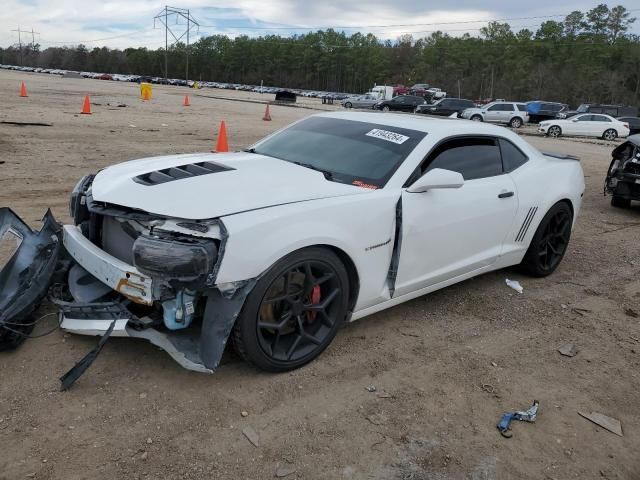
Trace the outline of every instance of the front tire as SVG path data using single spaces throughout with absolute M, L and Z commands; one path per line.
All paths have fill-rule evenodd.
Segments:
M 535 277 L 545 277 L 554 272 L 563 258 L 570 239 L 573 216 L 570 206 L 565 202 L 558 202 L 550 209 L 539 224 L 521 264 L 521 268 L 527 273 Z
M 390 111 L 390 107 L 386 105 L 384 107 L 383 105 L 382 111 L 386 113 Z
M 630 208 L 631 202 L 631 200 L 617 196 L 612 196 L 611 200 L 611 204 L 613 207 L 620 208 Z
M 346 102 L 344 105 L 345 108 L 350 109 L 353 107 L 352 103 L 350 102 Z
M 295 252 L 279 260 L 260 278 L 247 298 L 233 330 L 234 347 L 242 358 L 262 369 L 273 372 L 283 372 L 298 368 L 316 358 L 331 342 L 347 314 L 349 290 L 348 274 L 341 260 L 327 248 L 311 247 Z
M 472 116 L 471 116 L 470 120 L 480 122 L 484 121 L 483 120 L 482 116 L 477 114 Z
M 609 141 L 612 141 L 616 139 L 618 135 L 616 130 L 612 129 L 607 129 L 603 134 L 602 138 Z
M 523 123 L 521 118 L 515 117 L 513 118 L 512 118 L 509 124 L 510 127 L 516 129 L 521 127 Z
M 556 138 L 561 136 L 562 135 L 562 131 L 560 127 L 555 125 L 554 125 L 548 128 L 547 135 L 553 138 Z

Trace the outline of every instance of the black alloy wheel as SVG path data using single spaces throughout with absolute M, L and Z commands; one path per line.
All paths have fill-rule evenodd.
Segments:
M 566 202 L 559 202 L 550 209 L 540 223 L 532 239 L 528 250 L 521 265 L 526 272 L 534 276 L 543 277 L 553 273 L 560 263 L 566 251 L 570 239 L 573 217 L 571 209 Z
M 295 252 L 276 263 L 258 282 L 248 298 L 234 329 L 234 345 L 242 357 L 261 368 L 277 372 L 290 370 L 302 366 L 315 358 L 329 345 L 346 316 L 348 305 L 348 278 L 346 270 L 338 257 L 329 250 L 314 247 Z

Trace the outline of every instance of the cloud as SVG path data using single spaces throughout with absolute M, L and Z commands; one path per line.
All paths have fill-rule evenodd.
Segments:
M 600 2 L 541 0 L 527 4 L 526 11 L 520 2 L 509 0 L 486 0 L 480 3 L 475 0 L 457 0 L 455 4 L 427 2 L 423 0 L 324 0 L 319 2 L 304 0 L 236 0 L 231 4 L 226 0 L 184 0 L 179 7 L 188 8 L 202 26 L 200 35 L 220 33 L 232 36 L 301 33 L 319 27 L 336 26 L 350 34 L 356 31 L 371 32 L 384 39 L 393 38 L 405 33 L 419 37 L 436 30 L 444 30 L 456 36 L 467 31 L 474 34 L 490 19 L 532 17 L 568 13 L 573 10 L 588 10 Z M 164 7 L 152 0 L 67 0 L 63 2 L 51 0 L 4 0 L 0 20 L 0 47 L 17 42 L 18 36 L 14 29 L 34 30 L 40 34 L 36 40 L 44 47 L 58 45 L 84 43 L 89 47 L 105 45 L 111 47 L 146 46 L 150 48 L 158 48 L 164 45 L 164 29 L 153 27 L 153 18 Z M 534 30 L 546 18 L 523 18 L 509 22 L 517 29 L 524 26 Z M 633 26 L 633 33 L 640 33 L 640 23 Z M 180 32 L 185 26 L 173 25 Z M 24 35 L 29 42 L 32 35 Z

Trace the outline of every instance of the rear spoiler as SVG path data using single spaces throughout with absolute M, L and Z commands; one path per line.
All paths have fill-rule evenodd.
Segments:
M 567 160 L 580 161 L 580 158 L 573 155 L 559 153 L 549 152 L 540 152 L 545 156 L 550 157 L 558 159 Z

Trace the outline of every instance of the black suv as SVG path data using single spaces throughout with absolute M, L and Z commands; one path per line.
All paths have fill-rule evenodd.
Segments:
M 568 110 L 568 105 L 556 102 L 536 101 L 531 101 L 526 103 L 526 108 L 529 115 L 529 123 L 538 123 L 544 120 L 548 120 L 558 118 L 560 114 L 562 114 Z
M 373 109 L 381 110 L 386 112 L 391 111 L 398 111 L 413 112 L 417 106 L 425 103 L 425 99 L 419 96 L 407 95 L 400 95 L 388 100 L 381 101 L 374 105 Z
M 415 108 L 415 113 L 427 114 L 445 116 L 450 116 L 453 114 L 459 114 L 466 109 L 475 107 L 475 103 L 471 100 L 456 98 L 445 98 L 428 105 L 420 105 Z
M 569 118 L 575 115 L 584 113 L 605 114 L 615 118 L 622 117 L 638 117 L 638 108 L 630 106 L 599 104 L 581 104 L 577 109 L 559 113 L 557 118 Z

